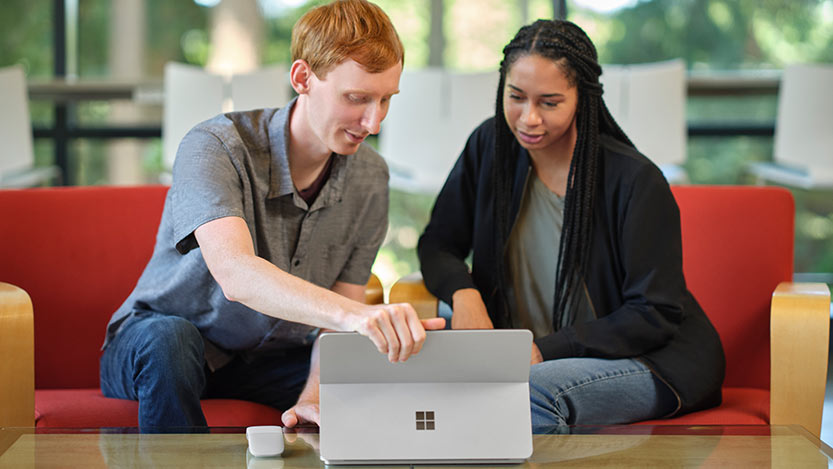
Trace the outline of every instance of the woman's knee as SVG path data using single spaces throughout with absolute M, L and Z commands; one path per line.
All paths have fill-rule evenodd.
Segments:
M 570 418 L 570 408 L 564 397 L 564 385 L 553 377 L 558 375 L 558 369 L 562 367 L 554 361 L 533 365 L 530 370 L 530 405 L 533 428 L 536 432 L 545 429 L 567 425 Z

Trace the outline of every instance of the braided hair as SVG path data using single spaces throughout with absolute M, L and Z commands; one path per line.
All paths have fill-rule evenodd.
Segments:
M 571 22 L 559 20 L 539 20 L 523 27 L 503 50 L 504 58 L 500 65 L 500 78 L 497 93 L 495 121 L 496 128 L 495 157 L 491 177 L 495 195 L 495 217 L 497 228 L 497 252 L 502 253 L 511 231 L 511 193 L 517 165 L 518 144 L 506 121 L 503 108 L 504 88 L 508 71 L 519 58 L 534 54 L 554 61 L 565 74 L 569 84 L 578 88 L 578 103 L 575 116 L 577 132 L 577 138 L 568 174 L 562 234 L 560 241 L 556 276 L 553 325 L 556 329 L 572 323 L 579 297 L 578 289 L 587 267 L 595 196 L 599 177 L 597 171 L 600 154 L 599 135 L 603 132 L 633 147 L 631 142 L 612 117 L 602 99 L 602 87 L 599 81 L 601 70 L 594 45 L 582 29 Z M 508 301 L 506 295 L 506 269 L 504 257 L 498 254 L 498 284 L 504 307 L 504 316 L 498 319 L 508 323 Z

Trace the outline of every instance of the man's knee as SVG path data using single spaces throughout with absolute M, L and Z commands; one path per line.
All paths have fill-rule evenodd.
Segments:
M 203 374 L 204 354 L 204 342 L 198 329 L 186 319 L 174 316 L 165 316 L 158 315 L 142 319 L 132 332 L 134 342 L 136 346 L 135 353 L 135 359 L 139 369 L 135 370 L 137 375 L 150 368 L 154 374 L 167 375 L 171 380 L 186 379 L 191 379 L 194 375 Z
M 175 316 L 156 316 L 142 320 L 137 326 L 140 328 L 134 333 L 141 335 L 140 341 L 143 349 L 164 352 L 173 356 L 179 356 L 183 354 L 191 354 L 197 352 L 202 355 L 204 345 L 202 337 L 198 329 L 188 320 Z

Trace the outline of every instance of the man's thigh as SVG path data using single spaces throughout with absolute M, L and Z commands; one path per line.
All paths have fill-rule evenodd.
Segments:
M 100 373 L 102 392 L 109 397 L 115 397 L 135 400 L 139 398 L 138 391 L 141 386 L 150 385 L 155 381 L 170 381 L 170 377 L 190 380 L 200 389 L 202 385 L 203 340 L 195 326 L 185 319 L 179 317 L 141 311 L 126 319 L 119 332 L 108 345 L 100 360 Z

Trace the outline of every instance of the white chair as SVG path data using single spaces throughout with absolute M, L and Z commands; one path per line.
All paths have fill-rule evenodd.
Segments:
M 4 147 L 0 151 L 0 187 L 13 188 L 33 187 L 59 178 L 60 172 L 56 166 L 40 167 L 34 167 L 34 161 L 33 140 L 30 119 L 27 90 L 24 71 L 20 65 L 0 69 L 0 141 Z
M 478 73 L 456 73 L 436 68 L 405 70 L 400 81 L 400 93 L 393 98 L 387 117 L 383 122 L 379 138 L 380 152 L 389 165 L 391 177 L 390 181 L 391 187 L 410 192 L 436 194 L 442 186 L 448 174 L 464 147 L 469 134 L 484 120 L 494 114 L 494 99 L 499 77 L 498 72 Z
M 247 110 L 269 107 L 280 107 L 289 102 L 290 98 L 287 69 L 281 66 L 267 67 L 250 73 L 228 76 L 212 73 L 200 67 L 171 62 L 165 65 L 164 87 L 163 148 L 164 161 L 167 168 L 172 168 L 179 143 L 188 131 L 197 124 L 223 112 Z
M 254 109 L 274 107 L 281 107 L 287 104 L 291 98 L 288 71 L 285 66 L 270 66 L 249 73 L 231 75 L 231 103 L 234 111 L 242 111 Z
M 686 159 L 687 132 L 685 111 L 686 101 L 686 74 L 684 61 L 679 59 L 669 61 L 632 65 L 603 65 L 600 80 L 604 87 L 604 98 L 610 112 L 638 149 L 660 167 L 669 182 L 676 183 L 687 182 L 687 176 L 682 166 Z
M 833 189 L 833 95 L 830 91 L 830 87 L 833 82 L 833 65 L 827 64 L 823 65 L 795 64 L 787 67 L 783 73 L 778 95 L 777 117 L 774 138 L 773 162 L 757 163 L 751 165 L 751 170 L 758 178 L 759 182 L 774 182 L 783 185 L 808 189 Z
M 164 104 L 162 137 L 163 141 L 163 155 L 166 168 L 172 168 L 175 156 L 180 142 L 187 132 L 196 124 L 217 115 L 223 111 L 224 87 L 224 81 L 221 76 L 212 74 L 199 67 L 170 62 L 165 65 L 164 78 Z

